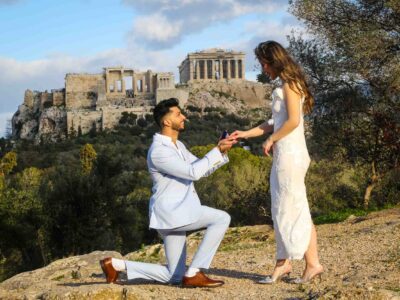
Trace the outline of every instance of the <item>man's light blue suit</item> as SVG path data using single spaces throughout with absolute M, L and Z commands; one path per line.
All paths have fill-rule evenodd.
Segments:
M 192 261 L 191 267 L 198 268 L 209 268 L 210 264 L 230 222 L 230 217 L 226 212 L 201 205 L 200 200 L 195 190 L 193 182 L 210 174 L 220 167 L 228 162 L 228 157 L 222 154 L 217 147 L 208 152 L 203 158 L 199 159 L 187 150 L 183 143 L 177 141 L 175 146 L 170 137 L 155 133 L 147 158 L 148 168 L 153 181 L 152 195 L 149 206 L 150 228 L 156 229 L 163 238 L 167 262 L 167 266 L 136 262 L 126 261 L 128 279 L 140 278 L 151 279 L 163 282 L 180 282 L 185 272 L 186 250 L 186 231 L 207 228 L 204 238 Z

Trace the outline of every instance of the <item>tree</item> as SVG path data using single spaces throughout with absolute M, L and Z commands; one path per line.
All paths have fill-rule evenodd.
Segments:
M 0 241 L 0 253 L 6 259 L 1 263 L 0 280 L 4 279 L 13 274 L 22 271 L 41 266 L 48 262 L 48 254 L 49 252 L 46 241 L 46 235 L 44 234 L 43 225 L 45 220 L 42 209 L 42 203 L 39 191 L 42 175 L 42 171 L 35 168 L 26 168 L 21 172 L 14 175 L 10 180 L 9 184 L 0 191 L 0 236 L 2 237 Z
M 17 164 L 17 155 L 15 152 L 11 151 L 6 153 L 3 157 L 0 162 L 0 190 L 4 188 L 5 188 L 5 176 L 9 174 L 14 168 Z
M 270 215 L 269 172 L 271 165 L 271 159 L 268 157 L 262 157 L 254 155 L 243 149 L 239 147 L 230 150 L 228 154 L 229 158 L 229 163 L 217 170 L 211 175 L 196 182 L 196 189 L 203 203 L 215 207 L 225 210 L 232 216 L 232 226 L 255 224 L 261 224 L 267 221 L 271 222 Z M 208 146 L 196 146 L 191 148 L 191 152 L 200 158 L 213 148 L 213 144 Z
M 264 83 L 271 83 L 271 78 L 262 71 L 261 72 L 261 73 L 257 75 L 257 82 Z
M 380 179 L 393 170 L 399 168 L 400 137 L 400 2 L 395 0 L 291 0 L 290 11 L 305 23 L 309 31 L 314 35 L 313 39 L 305 41 L 301 38 L 290 37 L 289 49 L 299 62 L 303 65 L 306 72 L 312 80 L 316 97 L 316 108 L 313 115 L 313 128 L 314 138 L 320 139 L 318 145 L 326 148 L 328 153 L 332 153 L 332 149 L 344 150 L 343 155 L 352 161 L 370 167 L 364 195 L 364 207 L 368 208 L 372 191 Z
M 80 153 L 80 157 L 82 172 L 85 176 L 86 175 L 90 174 L 93 168 L 94 161 L 96 160 L 97 154 L 95 150 L 91 144 L 86 144 L 81 148 Z

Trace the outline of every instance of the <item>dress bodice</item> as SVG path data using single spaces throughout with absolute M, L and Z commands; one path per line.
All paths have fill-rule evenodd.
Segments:
M 305 140 L 304 131 L 304 127 L 303 110 L 302 108 L 304 100 L 303 96 L 299 102 L 300 108 L 300 122 L 298 126 L 291 132 L 287 135 L 279 140 L 274 144 L 274 158 L 277 159 L 282 153 L 291 154 L 297 157 L 302 160 L 304 160 L 304 164 L 309 164 L 309 158 Z M 272 111 L 274 123 L 274 132 L 278 131 L 283 125 L 288 118 L 288 114 L 286 105 L 283 94 L 283 90 L 280 86 L 273 91 L 272 96 Z

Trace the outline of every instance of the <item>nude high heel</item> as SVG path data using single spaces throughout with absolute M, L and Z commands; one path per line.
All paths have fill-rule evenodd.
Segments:
M 270 275 L 258 281 L 257 282 L 257 283 L 262 284 L 273 284 L 278 282 L 282 280 L 282 278 L 287 277 L 289 278 L 291 273 L 290 270 L 289 272 L 281 274 L 277 277 L 274 280 Z
M 314 282 L 315 279 L 318 278 L 320 284 L 322 281 L 322 274 L 324 273 L 323 269 L 322 271 L 316 273 L 309 277 L 304 279 L 302 278 L 297 278 L 292 281 L 292 283 L 297 284 L 306 284 Z

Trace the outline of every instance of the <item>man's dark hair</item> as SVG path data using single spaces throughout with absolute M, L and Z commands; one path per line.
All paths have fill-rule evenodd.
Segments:
M 169 98 L 158 103 L 155 107 L 153 112 L 153 116 L 155 121 L 160 128 L 162 127 L 161 125 L 161 121 L 164 116 L 168 113 L 170 112 L 170 108 L 173 107 L 179 107 L 179 100 L 175 98 Z

